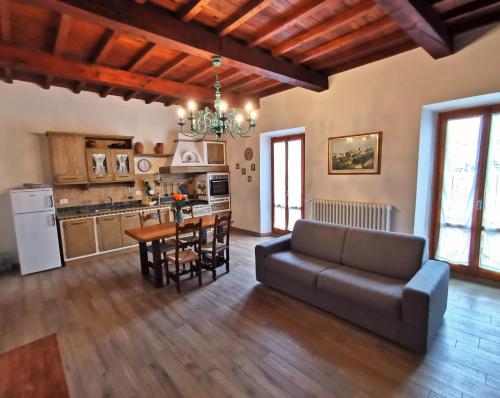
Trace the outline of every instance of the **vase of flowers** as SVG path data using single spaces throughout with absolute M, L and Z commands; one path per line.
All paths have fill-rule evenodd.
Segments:
M 175 221 L 178 223 L 182 223 L 183 219 L 182 208 L 187 205 L 187 199 L 188 199 L 187 195 L 183 195 L 183 194 L 178 193 L 176 194 L 172 194 L 171 197 L 173 200 L 173 204 L 175 216 Z

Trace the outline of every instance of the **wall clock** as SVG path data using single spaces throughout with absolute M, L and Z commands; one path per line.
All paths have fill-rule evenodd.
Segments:
M 138 169 L 142 172 L 148 172 L 151 168 L 151 164 L 149 160 L 145 159 L 141 159 L 138 163 Z
M 250 148 L 246 148 L 244 151 L 244 156 L 247 161 L 251 161 L 253 157 L 253 150 Z

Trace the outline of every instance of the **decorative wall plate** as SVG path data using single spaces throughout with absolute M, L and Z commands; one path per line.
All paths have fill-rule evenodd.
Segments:
M 138 169 L 142 172 L 148 172 L 151 168 L 151 164 L 149 160 L 145 159 L 140 159 L 138 162 Z
M 253 157 L 253 150 L 250 148 L 246 148 L 244 151 L 244 156 L 247 161 L 251 161 Z
M 190 151 L 186 151 L 182 156 L 182 162 L 185 163 L 197 163 L 199 162 L 198 157 L 194 152 Z

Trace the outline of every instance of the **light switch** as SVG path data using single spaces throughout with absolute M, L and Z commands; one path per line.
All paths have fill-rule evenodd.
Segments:
M 135 194 L 137 196 L 142 196 L 142 191 L 136 191 Z
M 65 198 L 63 198 L 59 200 L 59 203 L 62 204 L 68 204 L 69 202 L 69 200 Z

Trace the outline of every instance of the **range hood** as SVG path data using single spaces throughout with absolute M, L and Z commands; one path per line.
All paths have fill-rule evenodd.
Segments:
M 169 159 L 169 164 L 166 165 L 159 168 L 159 174 L 187 173 L 223 172 L 229 172 L 229 166 L 225 165 L 216 165 L 208 163 L 207 150 L 207 143 L 211 143 L 212 141 L 197 140 L 178 138 L 174 143 L 173 155 Z

